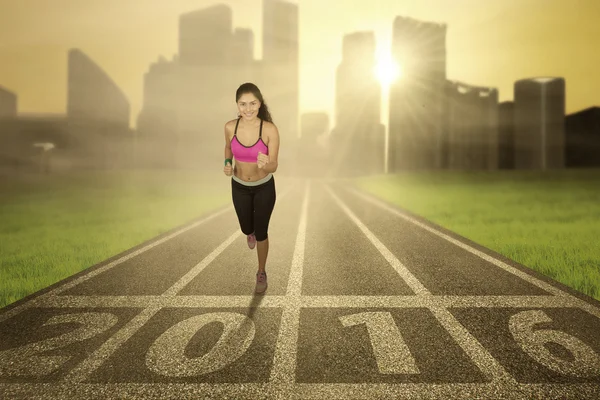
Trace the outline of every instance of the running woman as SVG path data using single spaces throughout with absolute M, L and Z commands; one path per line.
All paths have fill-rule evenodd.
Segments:
M 256 293 L 264 293 L 267 288 L 267 275 L 265 269 L 269 247 L 268 234 L 269 221 L 276 201 L 276 191 L 273 173 L 278 169 L 279 133 L 277 127 L 273 124 L 272 119 L 259 88 L 252 83 L 244 83 L 236 90 L 236 101 L 238 109 L 238 118 L 227 122 L 225 126 L 225 163 L 224 172 L 226 176 L 232 176 L 232 199 L 242 232 L 247 236 L 247 243 L 250 249 L 257 247 L 258 261 L 258 270 L 256 274 Z M 233 167 L 232 159 L 236 159 Z

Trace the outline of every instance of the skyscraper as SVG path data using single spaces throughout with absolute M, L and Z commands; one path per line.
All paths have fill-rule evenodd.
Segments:
M 299 132 L 299 54 L 298 5 L 281 0 L 263 0 L 263 56 L 260 65 L 260 73 L 257 82 L 273 116 L 274 121 L 283 137 L 296 138 Z
M 230 53 L 230 62 L 239 65 L 251 65 L 254 60 L 254 36 L 252 30 L 244 28 L 236 28 L 233 33 L 232 44 Z
M 178 65 L 176 61 L 167 61 L 164 57 L 160 57 L 155 63 L 151 64 L 149 70 L 144 74 L 143 107 L 138 117 L 137 130 L 138 134 L 137 143 L 137 149 L 138 161 L 145 166 L 158 166 L 163 167 L 174 166 L 177 158 L 176 151 L 178 140 L 179 87 L 178 74 Z
M 337 69 L 335 94 L 336 125 L 349 125 L 354 126 L 361 121 L 369 123 L 379 123 L 381 104 L 381 88 L 374 75 L 376 43 L 374 31 L 367 32 L 356 32 L 345 35 L 342 39 L 342 61 Z
M 446 80 L 446 24 L 426 22 L 406 17 L 396 17 L 393 24 L 392 57 L 402 70 L 402 78 L 390 87 L 389 122 L 389 168 L 391 172 L 401 169 L 426 168 L 439 168 L 442 164 L 442 150 L 443 109 Z
M 70 49 L 68 56 L 68 80 L 67 103 L 68 130 L 72 139 L 71 148 L 79 159 L 78 163 L 83 167 L 98 168 L 120 167 L 130 163 L 133 155 L 133 137 L 129 128 L 130 112 L 130 105 L 124 93 L 104 71 L 84 53 L 77 49 Z
M 259 71 L 260 64 L 254 58 L 254 35 L 252 30 L 244 28 L 236 28 L 233 34 L 232 48 L 230 52 L 230 60 L 231 76 L 230 81 L 232 90 L 228 91 L 228 98 L 231 105 L 234 100 L 232 91 L 236 89 L 241 84 L 247 82 L 255 82 Z
M 299 43 L 298 38 L 298 5 L 289 2 L 284 0 L 263 0 L 263 60 L 270 62 L 284 64 L 297 65 L 299 59 L 298 56 Z
M 130 108 L 129 102 L 122 91 L 114 82 L 98 65 L 79 49 L 71 49 L 68 54 L 68 80 L 67 103 L 67 114 L 70 121 L 95 121 L 125 129 L 129 128 Z
M 182 65 L 207 65 L 216 66 L 228 64 L 229 60 L 232 37 L 232 21 L 233 17 L 231 8 L 222 4 L 217 5 L 190 12 L 180 15 L 179 20 L 179 60 Z
M 222 154 L 214 149 L 223 148 L 223 135 L 216 132 L 222 132 L 224 123 L 235 116 L 235 90 L 239 84 L 236 72 L 240 70 L 236 64 L 238 57 L 244 59 L 246 54 L 233 54 L 234 45 L 240 45 L 241 41 L 247 40 L 247 33 L 241 32 L 234 41 L 233 26 L 233 11 L 228 5 L 219 4 L 181 15 L 179 22 L 179 53 L 177 66 L 176 85 L 178 98 L 177 113 L 177 131 L 174 135 L 179 147 L 177 160 L 180 166 L 193 167 L 213 165 L 222 159 Z
M 476 86 L 456 81 L 449 81 L 447 85 L 447 100 L 445 108 L 447 114 L 444 138 L 444 153 L 447 158 L 445 164 L 448 168 L 469 169 L 497 169 L 498 165 L 498 90 L 494 88 Z
M 16 94 L 1 86 L 0 87 L 0 118 L 15 118 L 17 114 L 17 98 Z
M 510 101 L 499 103 L 498 110 L 499 108 L 499 151 L 498 155 L 499 161 L 499 169 L 514 169 L 514 155 L 515 151 L 514 140 L 514 134 L 515 130 L 514 125 L 514 102 Z
M 205 167 L 222 161 L 223 129 L 225 122 L 236 117 L 235 91 L 241 83 L 257 81 L 259 66 L 254 59 L 254 35 L 250 29 L 242 28 L 233 29 L 233 11 L 229 6 L 220 4 L 182 14 L 179 19 L 179 54 L 170 61 L 162 60 L 152 65 L 145 77 L 144 108 L 139 118 L 141 136 L 161 137 L 162 144 L 151 151 L 160 152 L 156 157 L 176 161 L 177 167 Z M 175 145 L 173 156 L 166 154 Z
M 516 81 L 514 85 L 515 155 L 515 169 L 550 169 L 563 168 L 565 164 L 564 156 L 565 136 L 565 79 L 556 77 L 539 77 Z
M 566 142 L 565 155 L 565 167 L 600 167 L 600 107 L 595 106 L 584 109 L 566 116 L 565 127 Z
M 331 156 L 328 151 L 328 143 L 330 128 L 329 113 L 321 112 L 310 112 L 300 115 L 301 136 L 294 147 L 301 159 L 294 160 L 292 172 L 294 175 L 320 177 L 326 174 L 326 170 L 330 167 L 331 161 Z
M 336 152 L 332 158 L 335 176 L 345 172 L 351 175 L 367 173 L 382 173 L 384 165 L 385 132 L 380 124 L 381 96 L 381 87 L 374 74 L 375 64 L 376 41 L 374 31 L 349 33 L 342 38 L 342 60 L 336 71 L 335 106 L 335 128 L 332 133 L 331 140 L 336 143 Z M 358 159 L 368 160 L 359 164 L 354 161 Z

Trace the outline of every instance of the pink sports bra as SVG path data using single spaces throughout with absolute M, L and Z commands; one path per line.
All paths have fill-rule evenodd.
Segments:
M 233 137 L 231 141 L 231 147 L 234 158 L 242 162 L 248 162 L 257 163 L 257 159 L 259 151 L 263 153 L 268 155 L 268 148 L 262 139 L 262 129 L 263 121 L 260 122 L 259 139 L 251 146 L 246 146 L 242 144 L 238 139 L 236 135 L 239 122 L 240 118 L 238 118 L 235 129 Z

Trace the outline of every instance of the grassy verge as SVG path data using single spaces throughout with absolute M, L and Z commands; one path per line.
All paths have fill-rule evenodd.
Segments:
M 451 171 L 386 175 L 357 180 L 358 186 L 367 191 L 495 251 L 583 293 L 600 300 L 600 170 L 570 170 L 566 171 L 538 172 L 505 171 L 493 172 L 457 172 Z
M 0 194 L 0 307 L 4 306 L 169 230 L 230 202 L 229 181 L 220 176 L 209 178 L 198 173 L 186 172 L 173 173 L 150 171 L 101 172 L 40 176 L 3 177 Z

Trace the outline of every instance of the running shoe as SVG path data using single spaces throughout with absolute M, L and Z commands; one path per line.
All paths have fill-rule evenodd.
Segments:
M 256 238 L 254 233 L 247 235 L 247 241 L 248 247 L 253 250 L 256 244 Z
M 258 272 L 256 275 L 257 279 L 256 280 L 256 290 L 255 288 L 256 293 L 264 293 L 267 288 L 267 277 L 266 272 Z

